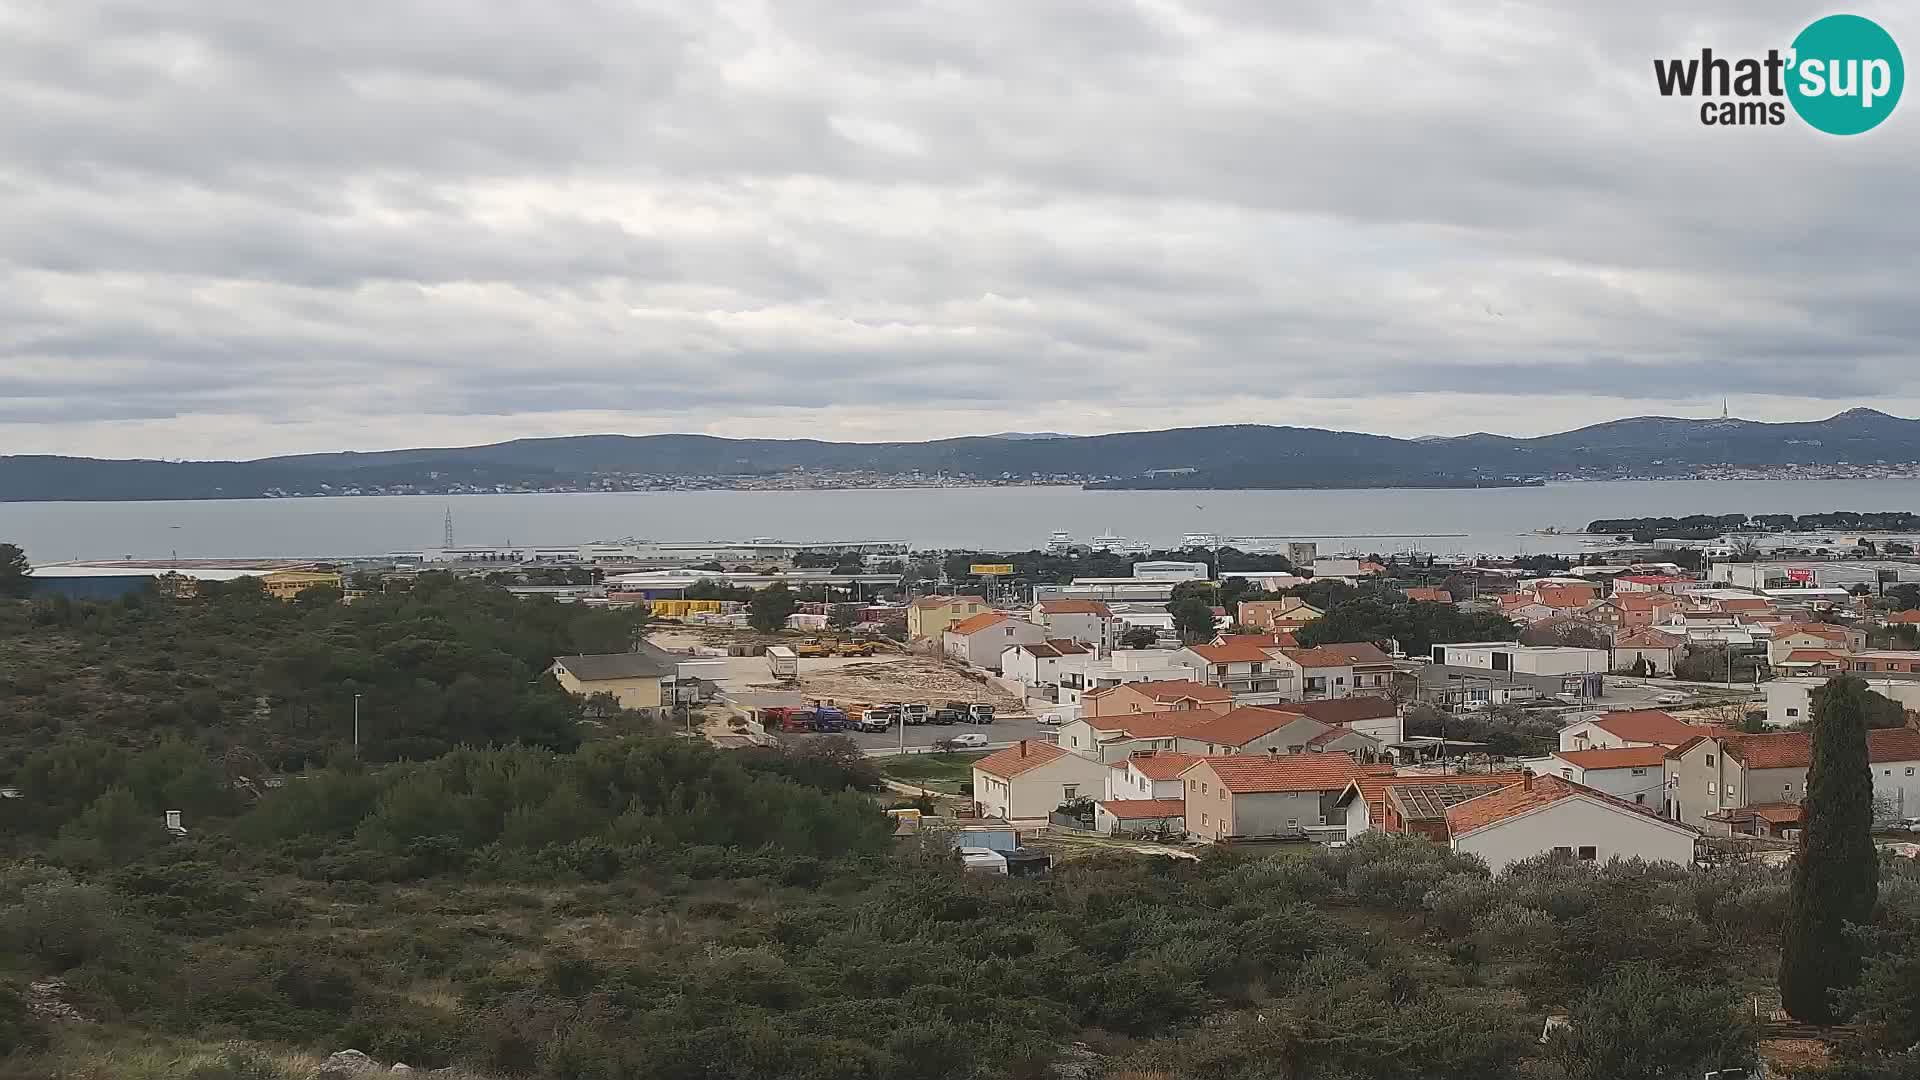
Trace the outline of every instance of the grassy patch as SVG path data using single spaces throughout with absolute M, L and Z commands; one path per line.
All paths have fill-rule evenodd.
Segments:
M 892 780 L 909 783 L 952 794 L 960 793 L 960 785 L 971 781 L 973 763 L 987 756 L 985 752 L 974 753 L 932 754 L 905 755 L 881 759 L 880 767 L 883 775 Z

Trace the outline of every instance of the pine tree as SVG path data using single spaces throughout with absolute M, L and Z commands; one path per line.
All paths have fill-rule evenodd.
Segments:
M 1847 925 L 1869 923 L 1878 897 L 1878 857 L 1871 838 L 1873 786 L 1867 748 L 1867 685 L 1855 676 L 1836 676 L 1823 687 L 1811 722 L 1812 758 L 1807 784 L 1803 828 L 1792 879 L 1779 974 L 1779 987 L 1784 1009 L 1799 1021 L 1826 1024 L 1836 1020 L 1833 993 L 1852 987 L 1860 978 L 1862 958 L 1857 942 L 1846 932 Z

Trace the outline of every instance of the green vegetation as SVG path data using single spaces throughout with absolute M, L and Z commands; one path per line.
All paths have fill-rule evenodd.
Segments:
M 0 605 L 0 642 L 11 705 L 62 722 L 20 740 L 0 779 L 17 787 L 0 875 L 0 1080 L 295 1080 L 334 1049 L 483 1077 L 564 1080 L 906 1080 L 1043 1079 L 1063 1057 L 1088 1057 L 1088 1076 L 1159 1072 L 1181 1080 L 1676 1077 L 1747 1062 L 1753 1045 L 1741 997 L 1769 986 L 1789 888 L 1782 870 L 1527 861 L 1492 879 L 1479 861 L 1420 840 L 1372 836 L 1347 847 L 1258 858 L 1211 851 L 1194 861 L 1107 851 L 1065 862 L 1043 881 L 967 876 L 938 844 L 900 846 L 871 795 L 872 765 L 841 739 L 731 753 L 668 735 L 556 739 L 545 708 L 509 709 L 446 752 L 345 754 L 345 726 L 289 730 L 274 709 L 241 711 L 294 637 L 340 650 L 370 696 L 392 692 L 385 663 L 437 689 L 418 698 L 444 726 L 464 662 L 502 667 L 494 693 L 546 697 L 535 644 L 562 652 L 628 630 L 477 587 L 429 581 L 412 593 L 343 608 L 274 604 L 240 589 L 199 600 L 77 605 L 42 623 L 39 604 Z M 1860 1010 L 1879 1069 L 1911 1068 L 1912 1006 L 1920 905 L 1920 867 L 1894 859 L 1859 947 L 1868 955 L 1860 987 L 1893 999 Z M 276 786 L 235 787 L 228 763 L 235 752 L 304 766 Z M 53 1022 L 28 1007 L 27 985 L 50 979 L 87 1024 Z M 1541 1017 L 1552 1008 L 1577 1017 L 1574 1035 L 1539 1044 Z M 216 710 L 165 709 L 183 690 L 161 670 L 207 692 Z M 971 757 L 927 755 L 909 768 L 966 768 Z M 185 837 L 160 827 L 164 809 L 185 810 Z M 50 695 L 72 685 L 85 693 L 50 710 Z
M 1682 517 L 1644 517 L 1595 520 L 1586 527 L 1587 533 L 1646 535 L 1650 538 L 1714 538 L 1729 531 L 1790 532 L 1813 532 L 1833 530 L 1910 532 L 1920 528 L 1920 514 L 1909 512 L 1868 512 L 1834 511 L 1799 515 L 1787 514 L 1763 514 L 1689 515 Z
M 1848 928 L 1871 924 L 1878 891 L 1878 862 L 1871 836 L 1873 817 L 1873 780 L 1868 755 L 1864 680 L 1840 675 L 1823 686 L 1811 721 L 1812 761 L 1808 775 L 1804 827 L 1789 898 L 1779 978 L 1783 1007 L 1797 1019 L 1817 1023 L 1833 1023 L 1841 995 L 1859 982 L 1862 960 L 1858 939 Z
M 880 772 L 889 779 L 954 794 L 961 793 L 961 785 L 971 783 L 973 763 L 987 756 L 986 752 L 901 755 L 880 759 Z
M 0 543 L 0 598 L 15 598 L 27 596 L 31 586 L 31 567 L 22 548 L 10 543 Z
M 1397 642 L 1408 655 L 1430 654 L 1433 644 L 1472 641 L 1512 641 L 1517 633 L 1514 623 L 1497 613 L 1469 611 L 1451 604 L 1409 601 L 1402 594 L 1375 591 L 1334 603 L 1321 617 L 1305 625 L 1295 636 L 1303 646 L 1369 641 L 1384 647 L 1389 641 Z
M 755 629 L 765 633 L 773 633 L 785 628 L 789 618 L 798 608 L 799 600 L 783 581 L 777 581 L 754 593 L 749 603 L 749 623 Z

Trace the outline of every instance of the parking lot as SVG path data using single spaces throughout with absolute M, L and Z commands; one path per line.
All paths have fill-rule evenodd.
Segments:
M 846 732 L 844 736 L 851 739 L 864 751 L 875 756 L 898 752 L 903 743 L 910 752 L 927 750 L 936 742 L 968 731 L 987 735 L 989 749 L 1014 744 L 1022 739 L 1052 741 L 1057 728 L 1045 726 L 1030 718 L 997 719 L 993 724 L 919 725 L 902 726 L 895 724 L 887 733 Z M 800 733 L 781 733 L 782 740 L 806 740 L 822 736 Z

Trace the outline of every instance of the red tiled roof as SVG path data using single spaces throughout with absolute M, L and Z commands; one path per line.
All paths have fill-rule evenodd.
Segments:
M 1217 636 L 1214 645 L 1223 646 L 1249 645 L 1261 648 L 1291 648 L 1298 647 L 1298 642 L 1291 634 L 1281 633 L 1264 633 L 1260 634 L 1234 634 Z
M 1168 751 L 1136 751 L 1123 761 L 1115 764 L 1121 767 L 1132 767 L 1150 780 L 1159 781 L 1175 780 L 1190 766 L 1201 759 L 1200 755 Z
M 1372 737 L 1345 726 L 1331 726 L 1311 738 L 1306 745 L 1310 747 L 1320 747 L 1336 741 L 1349 735 L 1359 735 L 1364 739 L 1372 740 Z
M 1677 746 L 1699 735 L 1712 734 L 1715 729 L 1686 723 L 1661 710 L 1635 710 L 1606 713 L 1594 718 L 1592 723 L 1625 741 L 1651 743 L 1667 746 Z
M 1103 617 L 1111 617 L 1112 611 L 1104 602 L 1076 599 L 1042 600 L 1038 606 L 1042 614 L 1091 614 Z
M 1390 664 L 1392 659 L 1369 642 L 1327 644 L 1311 648 L 1282 650 L 1284 654 L 1304 668 L 1342 667 L 1375 664 Z
M 1157 702 L 1177 701 L 1186 698 L 1208 702 L 1231 700 L 1231 692 L 1224 688 L 1211 686 L 1188 680 L 1161 680 L 1129 683 L 1090 692 L 1083 696 L 1088 697 L 1111 693 L 1124 687 L 1132 689 Z
M 1614 641 L 1614 648 L 1675 648 L 1685 643 L 1685 639 L 1650 627 L 1637 627 L 1617 635 Z
M 1614 604 L 1624 609 L 1649 609 L 1672 606 L 1677 606 L 1680 602 L 1679 598 L 1667 593 L 1657 592 L 1644 593 L 1630 592 L 1628 593 L 1617 593 L 1610 599 Z
M 1175 736 L 1188 736 L 1195 728 L 1215 718 L 1213 713 L 1198 710 L 1178 710 L 1114 716 L 1091 717 L 1086 720 L 1095 731 L 1116 731 L 1122 733 L 1120 738 L 1165 738 Z
M 1189 732 L 1188 737 L 1224 746 L 1242 746 L 1251 741 L 1302 719 L 1300 714 L 1275 708 L 1255 707 L 1241 707 L 1212 718 Z
M 1847 654 L 1835 652 L 1830 650 L 1808 649 L 1792 649 L 1782 662 L 1791 664 L 1804 663 L 1840 663 L 1847 659 Z
M 1329 725 L 1346 725 L 1362 720 L 1386 718 L 1396 714 L 1397 706 L 1388 698 L 1366 695 L 1301 702 L 1291 702 L 1273 708 L 1305 715 Z
M 1423 587 L 1411 587 L 1403 590 L 1404 595 L 1411 601 L 1424 602 L 1453 603 L 1453 597 L 1449 591 L 1441 588 Z
M 1767 803 L 1719 810 L 1706 816 L 1709 820 L 1724 821 L 1739 821 L 1757 817 L 1772 824 L 1789 825 L 1800 823 L 1804 815 L 1803 806 L 1793 803 Z
M 1776 638 L 1800 634 L 1845 642 L 1848 636 L 1845 627 L 1821 623 L 1781 623 L 1774 628 Z
M 1598 599 L 1598 589 L 1593 586 L 1562 585 L 1558 586 L 1543 585 L 1535 588 L 1535 596 L 1542 605 L 1557 608 L 1572 608 L 1583 607 Z
M 983 612 L 963 620 L 949 627 L 947 632 L 965 635 L 969 635 L 985 629 L 1007 620 L 1007 615 L 995 612 Z
M 1528 779 L 1449 807 L 1446 814 L 1449 833 L 1456 839 L 1508 819 L 1571 797 L 1582 796 L 1619 807 L 1670 827 L 1696 833 L 1691 827 L 1659 817 L 1650 808 L 1631 803 L 1587 786 L 1555 776 L 1541 776 Z
M 1584 769 L 1604 769 L 1659 766 L 1663 764 L 1667 751 L 1665 746 L 1655 746 L 1563 751 L 1556 751 L 1554 756 Z
M 1371 824 L 1377 829 L 1384 818 L 1384 809 L 1387 792 L 1395 786 L 1422 786 L 1440 784 L 1498 787 L 1521 782 L 1526 774 L 1514 772 L 1493 774 L 1459 774 L 1442 776 L 1422 775 L 1401 776 L 1391 775 L 1363 775 L 1355 777 L 1347 793 L 1356 793 L 1368 804 Z M 1343 794 L 1339 802 L 1346 802 L 1347 794 Z
M 1184 817 L 1184 799 L 1171 798 L 1166 799 L 1112 800 L 1101 801 L 1098 805 L 1114 817 L 1124 820 L 1134 820 Z
M 1752 598 L 1733 598 L 1716 601 L 1722 611 L 1751 611 L 1772 610 L 1773 604 L 1771 600 L 1761 597 Z
M 1188 772 L 1205 767 L 1212 770 L 1226 789 L 1236 794 L 1300 791 L 1336 791 L 1344 789 L 1357 775 L 1365 775 L 1352 762 L 1350 755 L 1342 753 L 1306 753 L 1282 755 L 1248 755 L 1205 758 L 1189 768 Z
M 1250 644 L 1225 644 L 1220 646 L 1210 645 L 1193 645 L 1188 648 L 1211 664 L 1228 663 L 1265 662 L 1271 658 L 1260 646 Z
M 1911 610 L 1892 613 L 1886 616 L 1885 621 L 1890 624 L 1920 624 L 1920 610 Z
M 1807 768 L 1811 763 L 1811 734 L 1805 730 L 1756 734 L 1716 733 L 1709 736 L 1717 739 L 1726 754 L 1754 769 Z M 1867 735 L 1869 761 L 1873 763 L 1920 761 L 1920 729 L 1905 727 L 1868 730 Z M 1691 749 L 1699 740 L 1691 740 L 1669 752 L 1669 757 L 1679 757 Z
M 1014 746 L 1003 749 L 975 762 L 973 768 L 1002 779 L 1010 779 L 1069 755 L 1069 751 L 1051 743 L 1028 740 L 1023 740 Z

